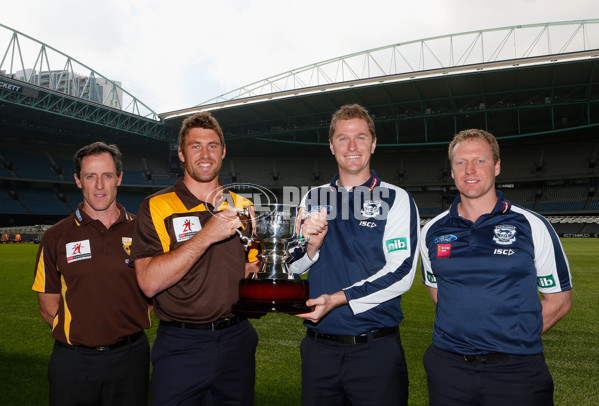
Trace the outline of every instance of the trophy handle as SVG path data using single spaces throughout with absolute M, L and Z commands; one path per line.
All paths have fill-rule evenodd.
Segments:
M 245 249 L 247 251 L 249 247 L 254 240 L 254 239 L 249 237 L 243 236 L 240 230 L 238 229 L 234 230 L 238 233 L 240 239 L 241 239 Z
M 247 206 L 242 209 L 235 207 L 230 207 L 237 212 L 240 217 L 242 216 L 247 218 L 251 220 L 254 231 L 255 229 L 255 221 L 250 208 L 251 206 Z M 254 240 L 254 237 L 247 237 L 242 234 L 241 230 L 237 229 L 234 231 L 236 231 L 243 244 L 246 251 L 250 248 L 249 247 Z
M 297 207 L 297 214 L 295 227 L 296 233 L 296 239 L 293 243 L 292 242 L 293 246 L 289 248 L 295 248 L 299 247 L 303 250 L 309 241 L 310 235 L 303 237 L 302 233 L 304 220 L 310 217 L 310 212 L 306 212 L 305 207 Z
M 296 248 L 300 248 L 303 252 L 309 240 L 309 238 L 304 238 L 300 236 L 298 239 L 288 243 L 286 248 L 289 252 L 290 251 Z

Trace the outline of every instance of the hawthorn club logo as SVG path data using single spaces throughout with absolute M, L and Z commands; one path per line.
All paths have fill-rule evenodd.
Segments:
M 128 255 L 130 255 L 131 251 L 132 239 L 131 237 L 122 237 L 122 244 L 123 248 Z

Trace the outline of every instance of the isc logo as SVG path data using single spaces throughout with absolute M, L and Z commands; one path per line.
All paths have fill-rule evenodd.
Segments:
M 556 283 L 554 279 L 553 275 L 547 275 L 549 276 L 537 277 L 537 282 L 538 286 L 544 288 L 548 288 L 556 286 Z
M 387 247 L 387 250 L 389 253 L 394 251 L 401 250 L 406 250 L 407 248 L 407 239 L 404 237 L 400 238 L 399 238 L 388 240 L 385 243 Z
M 514 251 L 511 249 L 495 249 L 494 251 L 494 255 L 506 255 L 510 256 L 514 254 Z

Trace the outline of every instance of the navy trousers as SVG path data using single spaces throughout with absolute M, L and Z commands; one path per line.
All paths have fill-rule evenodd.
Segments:
M 187 329 L 160 324 L 157 331 L 157 336 L 152 349 L 152 359 L 153 369 L 151 385 L 152 405 L 252 405 L 253 401 L 255 374 L 255 352 L 258 340 L 257 334 L 249 321 L 245 320 L 228 328 L 216 331 Z
M 147 406 L 148 400 L 149 369 L 150 363 L 150 349 L 146 335 L 142 334 L 137 340 L 119 348 L 101 351 L 75 346 L 70 346 L 56 342 L 53 349 L 48 368 L 49 388 L 49 405 L 54 406 L 67 406 L 71 405 L 86 406 Z
M 426 351 L 423 360 L 427 378 L 430 406 L 458 405 L 467 406 L 553 406 L 553 381 L 542 354 L 522 356 L 513 356 L 504 362 L 491 364 L 474 364 L 466 362 L 463 356 L 439 349 L 431 345 Z
M 302 397 L 304 406 L 325 405 L 329 406 L 340 405 L 366 406 L 407 405 L 408 397 L 408 375 L 404 352 L 399 334 L 393 334 L 369 340 L 367 343 L 355 344 L 342 344 L 306 336 L 300 346 L 302 361 Z

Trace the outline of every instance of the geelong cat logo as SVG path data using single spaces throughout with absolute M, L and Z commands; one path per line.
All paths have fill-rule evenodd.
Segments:
M 366 218 L 373 218 L 379 215 L 381 210 L 382 201 L 378 200 L 365 200 L 363 203 L 363 207 L 360 214 Z
M 515 236 L 517 232 L 516 227 L 511 225 L 499 225 L 495 227 L 494 231 L 495 237 L 494 235 L 493 239 L 497 244 L 504 245 L 509 245 L 516 241 L 516 237 Z

